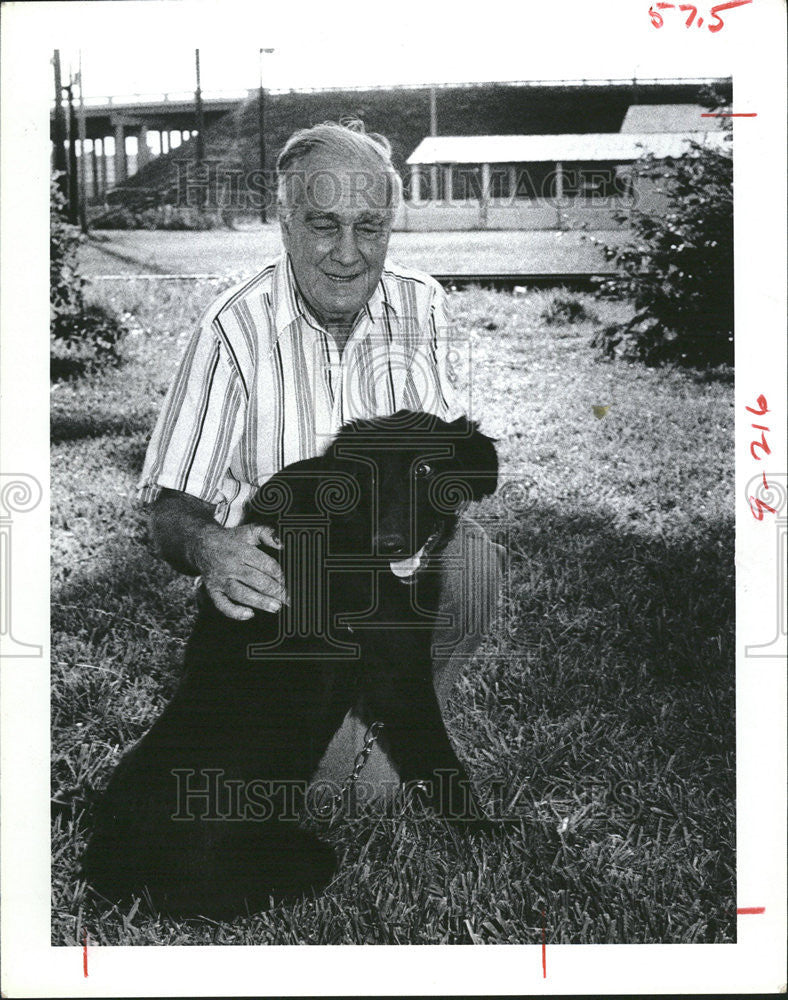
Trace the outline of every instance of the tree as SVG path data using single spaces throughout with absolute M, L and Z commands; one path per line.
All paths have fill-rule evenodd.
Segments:
M 84 293 L 84 280 L 78 271 L 77 248 L 82 239 L 79 229 L 68 222 L 65 216 L 66 200 L 55 175 L 50 184 L 50 359 L 51 373 L 54 378 L 82 373 L 101 364 L 116 362 L 120 359 L 119 348 L 126 329 L 118 316 L 98 305 L 86 303 Z
M 66 214 L 67 199 L 59 182 L 59 175 L 54 175 L 51 181 L 50 192 L 50 299 L 52 334 L 57 337 L 62 325 L 80 313 L 84 307 L 83 298 L 84 282 L 77 270 L 77 249 L 82 237 L 78 228 L 67 221 Z
M 619 247 L 603 247 L 607 259 L 615 262 L 622 274 L 604 282 L 601 290 L 632 298 L 637 312 L 628 323 L 605 327 L 593 342 L 610 356 L 635 357 L 651 363 L 669 360 L 691 365 L 733 363 L 733 171 L 730 127 L 726 129 L 722 147 L 692 141 L 682 157 L 658 160 L 652 155 L 643 156 L 633 167 L 636 184 L 641 178 L 655 182 L 668 199 L 668 209 L 663 213 L 650 213 L 636 208 L 631 212 L 632 242 Z

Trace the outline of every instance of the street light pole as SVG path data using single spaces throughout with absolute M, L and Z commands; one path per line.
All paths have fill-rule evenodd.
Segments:
M 260 216 L 262 224 L 267 222 L 267 194 L 268 186 L 266 180 L 265 119 L 265 98 L 263 78 L 263 56 L 274 52 L 274 48 L 260 48 L 260 65 L 258 121 L 259 157 L 261 204 Z

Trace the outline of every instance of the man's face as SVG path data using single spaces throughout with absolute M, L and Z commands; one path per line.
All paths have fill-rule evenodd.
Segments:
M 391 210 L 387 207 L 390 194 L 386 171 L 363 160 L 343 161 L 322 153 L 314 153 L 295 166 L 291 202 L 295 206 L 291 214 L 282 220 L 282 239 L 290 257 L 299 289 L 318 319 L 326 325 L 348 325 L 370 298 L 380 279 L 391 233 Z

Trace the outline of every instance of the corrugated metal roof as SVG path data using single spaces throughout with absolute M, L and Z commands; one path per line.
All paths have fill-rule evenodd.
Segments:
M 722 145 L 723 133 L 597 133 L 593 134 L 516 135 L 451 136 L 428 137 L 424 138 L 407 160 L 407 164 L 465 163 L 469 164 L 492 163 L 510 163 L 599 160 L 623 162 L 636 159 L 644 152 L 651 152 L 659 158 L 681 156 L 686 150 L 688 140 L 703 141 L 715 146 Z
M 654 105 L 632 105 L 628 109 L 620 129 L 620 133 L 629 134 L 704 132 L 722 128 L 722 120 L 700 117 L 707 109 L 697 104 L 656 104 Z

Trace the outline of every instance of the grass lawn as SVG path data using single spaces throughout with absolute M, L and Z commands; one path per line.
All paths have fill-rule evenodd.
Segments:
M 82 272 L 86 275 L 130 273 L 200 274 L 253 274 L 265 261 L 281 253 L 278 224 L 269 224 L 236 231 L 221 229 L 202 232 L 178 231 L 94 231 L 79 253 Z M 517 273 L 570 273 L 578 271 L 604 271 L 610 269 L 601 251 L 579 232 L 540 231 L 413 233 L 394 232 L 390 245 L 390 256 L 402 264 L 438 274 Z M 624 239 L 624 233 L 612 232 L 586 234 L 611 243 Z
M 331 835 L 342 863 L 337 878 L 323 894 L 227 923 L 172 920 L 138 900 L 117 910 L 95 900 L 78 879 L 76 863 L 87 833 L 86 814 L 76 799 L 53 822 L 53 944 L 81 945 L 85 929 L 97 944 L 541 943 L 543 909 L 548 943 L 734 942 L 735 938 L 733 403 L 729 373 L 698 374 L 599 361 L 587 346 L 591 330 L 623 306 L 572 295 L 586 309 L 567 323 L 556 291 L 520 295 L 471 289 L 451 294 L 453 313 L 473 348 L 473 394 L 486 431 L 498 437 L 505 489 L 475 509 L 476 516 L 508 533 L 512 564 L 502 622 L 466 668 L 449 706 L 449 734 L 488 804 L 493 781 L 502 783 L 503 800 L 522 820 L 519 830 L 487 836 L 455 834 L 436 822 L 365 820 L 338 826 Z M 52 385 L 52 783 L 55 799 L 74 787 L 102 788 L 119 756 L 149 727 L 174 689 L 192 617 L 191 583 L 155 560 L 146 549 L 144 516 L 134 505 L 134 488 L 156 411 L 192 323 L 223 283 L 131 283 L 105 282 L 93 292 L 134 318 L 123 367 L 96 376 Z

